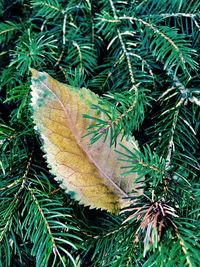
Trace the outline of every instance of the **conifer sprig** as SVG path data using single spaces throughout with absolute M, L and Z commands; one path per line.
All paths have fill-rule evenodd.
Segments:
M 174 1 L 159 1 L 155 0 L 135 1 L 102 0 L 98 1 L 58 0 L 15 0 L 0 0 L 0 169 L 0 267 L 19 266 L 106 266 L 116 267 L 135 266 L 199 266 L 199 184 L 199 123 L 200 119 L 199 76 L 199 60 L 200 24 L 199 20 L 200 2 L 196 0 Z M 138 187 L 143 190 L 143 195 L 133 200 L 133 204 L 118 216 L 85 208 L 72 201 L 54 182 L 43 158 L 40 141 L 34 130 L 30 105 L 30 67 L 47 72 L 60 81 L 79 87 L 87 87 L 101 96 L 101 107 L 95 104 L 93 108 L 106 115 L 104 120 L 84 114 L 89 120 L 96 120 L 96 124 L 88 129 L 93 144 L 101 137 L 110 138 L 110 144 L 115 145 L 118 136 L 122 132 L 124 139 L 133 134 L 139 142 L 141 152 L 124 148 L 124 153 L 119 154 L 119 160 L 127 162 L 128 167 L 122 170 L 123 175 L 139 172 Z M 109 110 L 102 108 L 108 104 Z

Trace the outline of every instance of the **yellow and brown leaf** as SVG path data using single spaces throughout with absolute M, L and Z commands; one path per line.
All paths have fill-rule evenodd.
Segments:
M 97 114 L 98 112 L 91 108 L 92 104 L 98 104 L 99 97 L 86 88 L 75 88 L 59 82 L 54 79 L 46 73 L 39 72 L 32 69 L 32 97 L 33 117 L 36 128 L 38 130 L 43 141 L 43 148 L 46 154 L 47 160 L 52 172 L 62 188 L 76 200 L 83 204 L 92 208 L 99 208 L 107 210 L 114 213 L 118 213 L 121 208 L 128 205 L 128 200 L 123 198 L 130 196 L 135 187 L 134 182 L 138 175 L 136 173 L 125 176 L 121 175 L 121 167 L 126 166 L 126 162 L 118 161 L 118 154 L 114 151 L 122 149 L 118 141 L 116 147 L 110 147 L 108 138 L 104 143 L 102 138 L 91 146 L 89 136 L 82 138 L 87 132 L 87 127 L 90 125 L 91 121 L 83 117 L 83 114 L 88 114 L 94 117 L 100 116 L 103 119 L 104 114 Z M 137 141 L 126 141 L 125 137 L 121 143 L 125 146 L 138 148 Z M 120 140 L 121 136 L 117 138 Z

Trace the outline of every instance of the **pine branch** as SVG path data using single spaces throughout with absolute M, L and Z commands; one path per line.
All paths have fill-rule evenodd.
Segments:
M 0 40 L 2 43 L 2 44 L 9 41 L 20 28 L 20 25 L 17 24 L 10 21 L 6 21 L 8 22 L 2 23 L 4 22 L 0 23 Z
M 185 244 L 183 240 L 177 232 L 177 236 L 180 241 L 180 244 L 182 248 L 183 252 L 186 256 L 187 263 L 189 267 L 192 267 L 193 265 L 191 261 L 190 256 L 189 257 L 188 252 Z
M 158 39 L 155 38 L 150 44 L 150 46 L 153 52 L 157 59 L 158 60 L 161 58 L 166 60 L 164 67 L 164 69 L 170 68 L 168 67 L 172 65 L 171 69 L 176 64 L 175 73 L 177 72 L 179 67 L 181 67 L 183 72 L 187 74 L 187 69 L 186 64 L 189 64 L 191 68 L 196 69 L 197 69 L 197 64 L 195 61 L 191 61 L 191 55 L 190 57 L 191 50 L 186 51 L 183 47 L 187 45 L 180 41 L 181 35 L 177 35 L 176 31 L 170 30 L 166 27 L 164 29 L 164 27 L 160 29 L 154 25 L 143 20 L 139 18 L 131 17 L 122 17 L 118 19 L 125 20 L 130 20 L 131 24 L 134 21 L 141 23 L 143 25 L 153 31 L 153 32 L 157 37 Z M 166 58 L 165 57 L 166 53 L 168 50 L 171 45 L 171 55 Z M 178 55 L 179 61 L 177 58 Z M 176 41 L 172 40 L 175 39 Z M 164 48 L 164 50 L 161 49 Z M 159 44 L 158 42 L 159 39 Z
M 34 8 L 38 10 L 37 15 L 38 16 L 42 16 L 47 18 L 45 19 L 51 19 L 62 14 L 62 17 L 65 12 L 64 10 L 57 0 L 49 0 L 41 1 L 35 0 L 31 2 L 31 3 L 33 7 Z
M 62 0 L 0 1 L 0 39 L 1 43 L 0 64 L 1 86 L 0 115 L 0 214 L 2 218 L 0 225 L 0 265 L 4 267 L 27 265 L 39 267 L 50 265 L 55 266 L 121 266 L 198 266 L 199 252 L 198 236 L 199 202 L 200 192 L 198 183 L 199 171 L 199 105 L 199 40 L 199 1 L 195 0 L 178 1 L 170 0 L 166 2 L 154 0 L 134 1 L 101 0 L 97 2 L 72 0 L 66 1 Z M 114 145 L 120 133 L 125 138 L 134 135 L 140 147 L 140 152 L 125 147 L 118 159 L 127 163 L 127 168 L 120 170 L 124 175 L 138 173 L 137 187 L 143 192 L 141 196 L 132 198 L 132 204 L 118 216 L 97 210 L 91 210 L 73 202 L 55 182 L 50 174 L 40 149 L 41 143 L 33 128 L 32 113 L 29 103 L 30 82 L 29 67 L 33 67 L 50 74 L 58 80 L 77 87 L 87 87 L 101 96 L 100 105 L 93 105 L 100 117 L 94 119 L 88 114 L 83 115 L 95 123 L 88 130 L 92 137 L 91 141 L 95 142 L 101 137 L 110 139 L 110 145 Z M 31 157 L 33 146 L 35 153 Z
M 4 266 L 10 266 L 12 253 L 21 255 L 19 246 L 14 238 L 14 229 L 16 224 L 16 221 L 20 221 L 14 217 L 18 217 L 17 213 L 20 205 L 20 195 L 24 188 L 27 177 L 30 169 L 32 158 L 32 153 L 27 163 L 23 176 L 19 178 L 13 182 L 3 187 L 2 186 L 0 191 L 1 199 L 1 204 L 3 208 L 1 211 L 2 217 L 3 219 L 0 225 L 0 254 L 5 254 L 6 255 L 4 259 L 2 258 Z M 9 250 L 9 253 L 5 253 L 6 251 L 8 252 Z M 9 245 L 8 243 L 7 245 L 8 241 L 9 239 Z M 17 225 L 16 230 L 18 227 Z M 10 238 L 8 237 L 11 236 Z

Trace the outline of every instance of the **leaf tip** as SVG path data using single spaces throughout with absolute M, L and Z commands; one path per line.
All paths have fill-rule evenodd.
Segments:
M 31 74 L 32 74 L 32 78 L 37 78 L 38 74 L 38 71 L 36 69 L 32 68 L 30 68 Z

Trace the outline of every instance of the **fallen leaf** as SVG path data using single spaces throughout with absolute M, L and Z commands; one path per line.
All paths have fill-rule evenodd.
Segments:
M 87 128 L 91 123 L 91 121 L 83 117 L 83 114 L 88 114 L 94 117 L 105 116 L 105 115 L 91 108 L 91 104 L 98 104 L 99 98 L 96 94 L 85 88 L 75 88 L 57 81 L 47 74 L 32 69 L 32 96 L 33 118 L 37 129 L 43 141 L 43 147 L 51 173 L 55 175 L 55 179 L 59 182 L 61 187 L 74 199 L 87 206 L 94 208 L 101 208 L 113 213 L 118 213 L 120 209 L 130 204 L 127 197 L 132 195 L 132 191 L 136 189 L 134 182 L 138 176 L 136 172 L 125 176 L 121 175 L 122 171 L 121 167 L 127 166 L 127 163 L 118 160 L 119 156 L 115 150 L 122 151 L 122 148 L 119 143 L 121 136 L 118 137 L 116 147 L 110 147 L 109 142 L 109 137 L 104 143 L 102 138 L 95 143 L 91 145 L 89 136 L 83 137 L 87 132 Z M 121 143 L 128 148 L 133 147 L 139 150 L 137 142 L 133 139 L 129 142 L 124 138 Z

